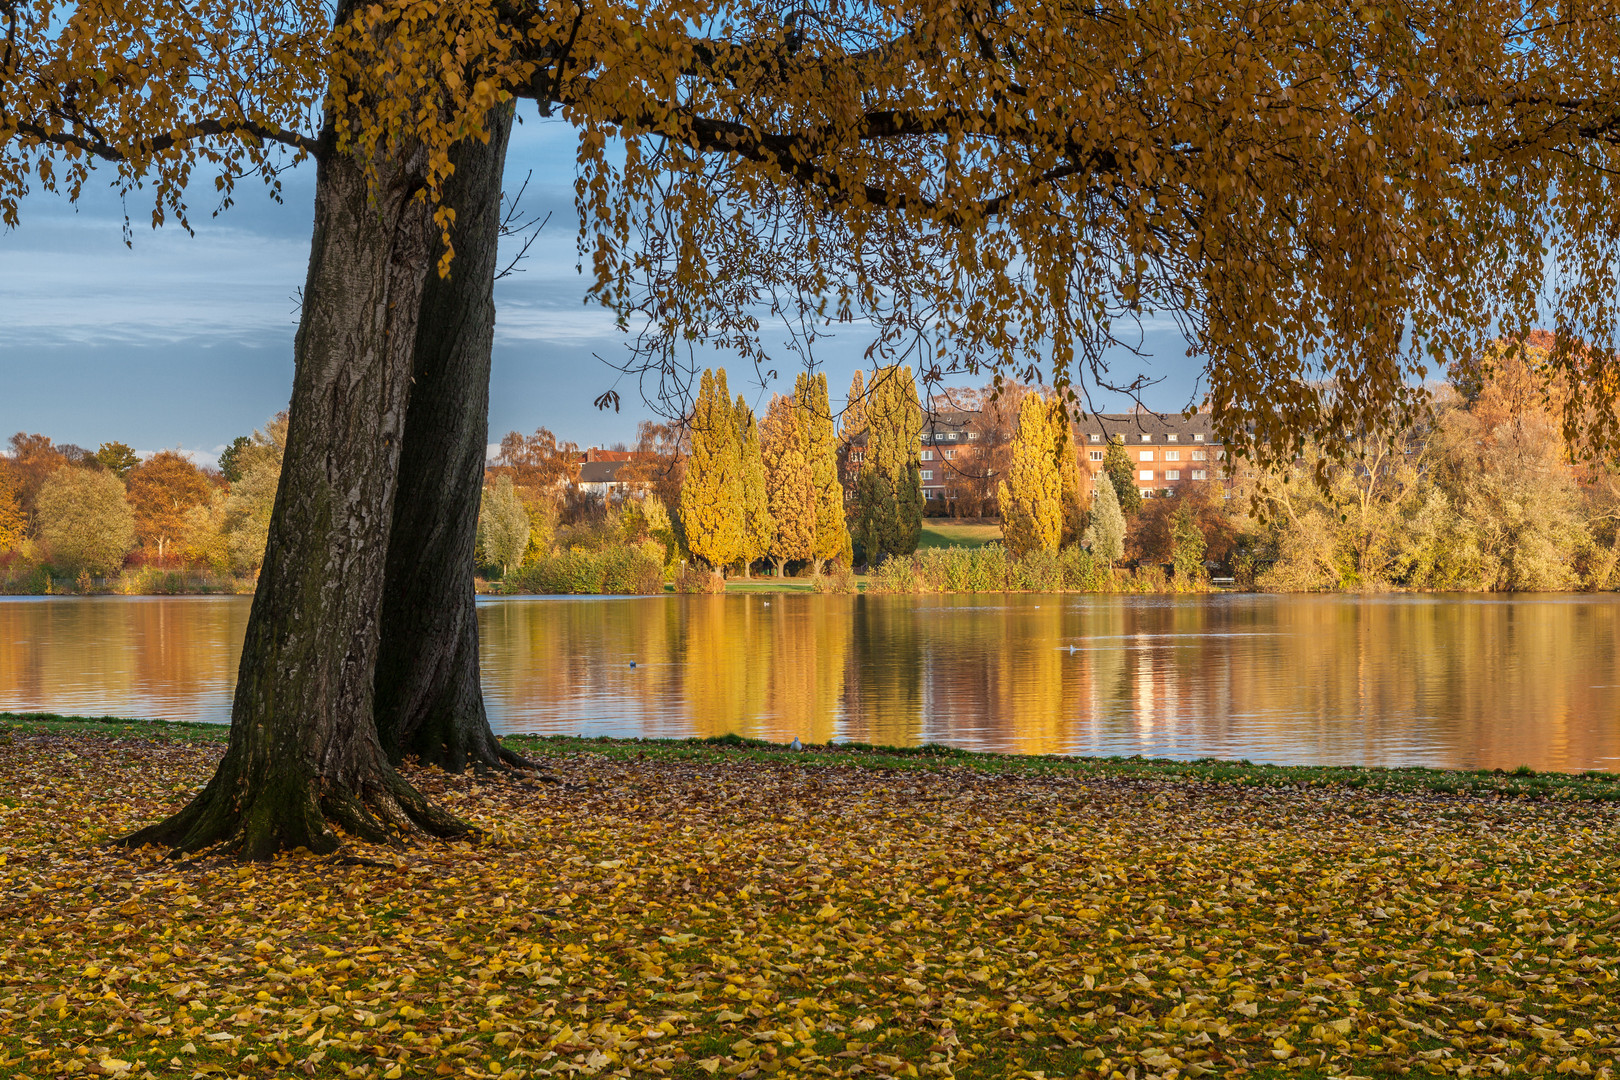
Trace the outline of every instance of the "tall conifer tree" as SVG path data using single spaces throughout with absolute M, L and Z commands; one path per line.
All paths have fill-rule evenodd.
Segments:
M 738 395 L 733 409 L 739 448 L 740 486 L 742 521 L 741 559 L 744 579 L 749 577 L 752 563 L 768 553 L 774 530 L 768 503 L 766 475 L 762 454 L 760 435 L 754 414 L 743 397 Z
M 857 483 L 859 529 L 868 565 L 875 565 L 881 556 L 908 555 L 915 551 L 920 532 L 923 497 L 921 488 L 919 439 L 923 418 L 910 368 L 894 366 L 877 371 L 866 396 L 868 440 Z
M 1082 483 L 1077 444 L 1072 435 L 1068 410 L 1064 407 L 1062 398 L 1060 394 L 1053 396 L 1050 408 L 1050 420 L 1053 427 L 1053 440 L 1060 482 L 1060 500 L 1062 527 L 1059 547 L 1064 548 L 1079 542 L 1085 528 L 1088 509 L 1087 487 Z
M 801 411 L 795 407 L 793 398 L 774 394 L 766 416 L 760 426 L 768 505 L 773 525 L 773 533 L 768 553 L 775 566 L 777 576 L 782 577 L 785 562 L 810 560 L 814 548 L 817 504 L 812 476 L 806 453 L 806 431 Z
M 1136 468 L 1125 446 L 1123 435 L 1114 435 L 1110 439 L 1104 462 L 1104 471 L 1110 480 L 1121 512 L 1130 518 L 1140 511 L 1142 503 L 1141 492 L 1137 484 Z
M 1085 533 L 1084 542 L 1096 558 L 1111 566 L 1123 556 L 1126 526 L 1123 513 L 1109 475 L 1105 472 L 1098 475 L 1094 489 L 1091 522 Z
M 1004 541 L 1010 552 L 1021 557 L 1037 551 L 1052 551 L 1058 547 L 1062 532 L 1062 487 L 1056 442 L 1057 433 L 1051 421 L 1052 410 L 1049 402 L 1038 393 L 1029 393 L 1023 399 L 1012 446 L 1011 461 L 1007 477 L 998 484 L 998 499 L 1002 517 Z
M 691 454 L 681 490 L 679 509 L 689 552 L 719 571 L 737 561 L 743 554 L 743 516 L 739 443 L 724 369 L 704 371 L 692 419 Z
M 838 476 L 837 439 L 831 414 L 825 373 L 809 374 L 801 373 L 796 381 L 795 403 L 806 429 L 807 462 L 810 468 L 815 498 L 816 516 L 815 537 L 811 557 L 818 576 L 825 561 L 846 558 L 850 549 L 848 528 L 845 518 L 843 489 Z
M 846 446 L 867 430 L 866 405 L 866 395 L 862 370 L 857 368 L 853 375 L 847 395 L 846 405 L 841 432 L 841 441 Z

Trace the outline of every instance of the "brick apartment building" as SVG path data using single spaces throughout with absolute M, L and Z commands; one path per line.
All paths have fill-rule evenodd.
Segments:
M 1160 415 L 1142 409 L 1133 413 L 1087 414 L 1076 425 L 1078 458 L 1092 478 L 1101 470 L 1109 441 L 1118 436 L 1133 465 L 1139 489 L 1146 498 L 1177 491 L 1188 485 L 1213 481 L 1223 477 L 1225 450 L 1215 442 L 1211 418 L 1208 413 Z M 930 501 L 951 498 L 953 481 L 968 468 L 984 437 L 978 411 L 942 411 L 930 415 L 920 436 L 920 472 L 924 498 Z M 850 443 L 843 464 L 846 491 L 852 494 L 865 450 L 866 437 L 863 433 Z
M 1110 439 L 1120 438 L 1135 470 L 1138 489 L 1147 497 L 1178 490 L 1188 485 L 1220 479 L 1224 471 L 1225 451 L 1215 440 L 1210 414 L 1199 412 L 1188 418 L 1178 414 L 1162 415 L 1142 410 L 1119 414 L 1089 414 L 1076 424 L 1081 462 L 1094 477 L 1101 469 Z

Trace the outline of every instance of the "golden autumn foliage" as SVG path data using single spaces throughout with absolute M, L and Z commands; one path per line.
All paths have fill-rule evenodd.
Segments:
M 26 518 L 23 512 L 18 490 L 20 486 L 8 461 L 0 459 L 0 552 L 9 551 L 22 542 L 26 535 Z
M 724 369 L 704 371 L 691 422 L 691 451 L 680 491 L 679 512 L 686 546 L 690 553 L 718 572 L 743 556 L 745 523 L 742 490 L 742 466 L 740 440 Z
M 192 528 L 191 510 L 209 506 L 214 490 L 200 469 L 188 459 L 175 451 L 161 451 L 130 470 L 125 478 L 126 496 L 134 514 L 137 539 L 162 561 L 170 555 L 170 547 L 185 538 Z
M 1029 393 L 1023 398 L 1011 453 L 1011 466 L 1005 479 L 998 483 L 998 499 L 1007 549 L 1016 556 L 1058 549 L 1064 526 L 1063 478 L 1060 472 L 1060 454 L 1068 445 L 1066 438 L 1060 445 L 1056 438 L 1063 433 L 1051 423 L 1052 406 L 1040 393 Z
M 736 425 L 739 461 L 739 483 L 742 517 L 741 561 L 744 578 L 749 576 L 751 564 L 769 554 L 776 531 L 768 494 L 768 474 L 762 451 L 760 429 L 752 410 L 740 394 L 733 408 Z
M 768 551 L 780 577 L 785 562 L 810 560 L 815 540 L 817 506 L 811 469 L 807 456 L 807 434 L 803 415 L 789 396 L 773 395 L 760 431 L 768 504 L 773 530 Z
M 1355 432 L 1422 407 L 1421 376 L 1505 327 L 1559 326 L 1552 363 L 1584 385 L 1613 385 L 1614 354 L 1577 345 L 1616 339 L 1608 270 L 1620 233 L 1613 215 L 1620 11 L 1608 0 L 1571 12 L 1548 2 L 1419 2 L 1394 9 L 1313 2 L 1285 6 L 1149 4 L 1118 10 L 1019 0 L 1008 3 L 778 6 L 665 1 L 644 5 L 424 1 L 77 4 L 65 17 L 55 0 L 15 0 L 0 64 L 0 219 L 15 225 L 26 190 L 80 192 L 98 159 L 154 193 L 153 222 L 185 217 L 185 186 L 214 177 L 227 204 L 240 176 L 266 176 L 305 156 L 347 155 L 371 171 L 414 175 L 446 235 L 454 210 L 437 202 L 457 140 L 482 137 L 488 110 L 521 96 L 577 129 L 578 203 L 593 295 L 629 320 L 647 319 L 637 345 L 660 378 L 682 342 L 698 335 L 761 361 L 760 311 L 768 306 L 807 345 L 832 322 L 871 320 L 881 356 L 917 347 L 939 369 L 1045 376 L 1054 386 L 1140 386 L 1106 357 L 1144 315 L 1171 314 L 1183 322 L 1204 365 L 1219 438 L 1289 458 L 1305 433 Z M 1599 439 L 1616 434 L 1613 401 L 1572 400 L 1570 415 Z
M 405 849 L 359 848 L 348 861 L 285 858 L 251 867 L 110 851 L 105 839 L 161 812 L 209 774 L 219 743 L 21 733 L 0 749 L 0 777 L 18 799 L 0 804 L 0 897 L 11 931 L 1 947 L 0 1060 L 18 1075 L 534 1076 L 615 1074 L 1025 1077 L 1387 1075 L 1613 1075 L 1620 1011 L 1615 804 L 1145 778 L 1125 779 L 1059 767 L 993 773 L 943 760 L 912 772 L 844 764 L 857 755 L 799 754 L 792 763 L 715 747 L 638 761 L 634 752 L 541 754 L 565 784 L 530 789 L 416 770 L 412 780 L 489 833 L 482 843 Z

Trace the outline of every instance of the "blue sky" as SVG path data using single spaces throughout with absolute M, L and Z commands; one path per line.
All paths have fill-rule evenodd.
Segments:
M 128 200 L 134 247 L 122 244 L 122 207 L 115 191 L 96 189 L 76 206 L 54 196 L 33 196 L 24 204 L 21 228 L 0 235 L 0 439 L 21 429 L 92 448 L 115 439 L 145 452 L 176 446 L 208 460 L 234 436 L 249 432 L 286 404 L 291 386 L 295 296 L 307 269 L 314 167 L 308 163 L 284 177 L 284 203 L 278 206 L 256 186 L 241 184 L 236 205 L 215 219 L 207 191 L 193 203 L 194 237 L 174 226 L 151 230 L 147 194 L 135 191 Z M 615 373 L 595 357 L 622 358 L 625 344 L 609 313 L 583 304 L 584 282 L 576 270 L 572 129 L 557 121 L 539 120 L 530 108 L 513 135 L 506 186 L 513 192 L 532 169 L 524 209 L 551 220 L 520 272 L 498 283 L 490 429 L 492 442 L 509 430 L 531 431 L 541 425 L 583 445 L 629 440 L 650 411 L 626 384 L 622 412 L 598 412 L 591 400 L 614 383 Z M 1154 373 L 1166 379 L 1147 399 L 1155 408 L 1178 410 L 1186 403 L 1193 377 L 1180 333 L 1160 323 L 1146 333 Z M 836 396 L 847 386 L 865 342 L 853 331 L 824 342 L 818 351 Z M 732 388 L 765 402 L 769 390 L 738 386 Z M 790 359 L 782 367 L 787 387 L 794 377 Z

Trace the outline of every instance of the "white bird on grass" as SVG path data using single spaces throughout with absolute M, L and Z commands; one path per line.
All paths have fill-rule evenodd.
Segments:
M 799 738 L 796 735 L 789 746 L 789 750 L 793 752 L 802 752 L 804 747 Z

